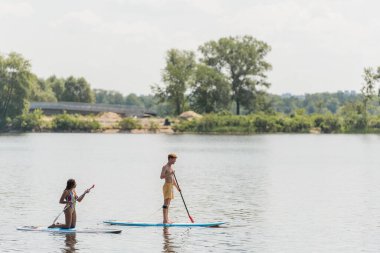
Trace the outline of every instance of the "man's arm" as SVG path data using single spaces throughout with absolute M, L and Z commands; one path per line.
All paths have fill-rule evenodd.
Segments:
M 160 179 L 164 179 L 165 178 L 166 166 L 163 166 L 160 177 Z

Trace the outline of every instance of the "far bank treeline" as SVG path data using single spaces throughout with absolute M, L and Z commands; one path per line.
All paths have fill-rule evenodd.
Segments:
M 269 45 L 250 36 L 220 38 L 215 41 L 209 41 L 200 46 L 196 52 L 186 50 L 170 49 L 166 55 L 166 64 L 162 73 L 162 83 L 151 86 L 153 95 L 137 95 L 132 93 L 125 96 L 117 91 L 93 89 L 84 77 L 71 77 L 64 78 L 53 76 L 46 79 L 40 78 L 31 71 L 31 63 L 18 53 L 0 55 L 0 128 L 14 129 L 29 118 L 41 117 L 41 111 L 31 115 L 28 111 L 30 102 L 50 102 L 63 101 L 130 105 L 157 112 L 160 117 L 175 117 L 189 109 L 205 116 L 201 119 L 177 122 L 173 128 L 180 132 L 238 132 L 244 133 L 267 132 L 301 132 L 320 131 L 328 133 L 333 132 L 380 132 L 380 108 L 378 98 L 380 93 L 377 84 L 380 79 L 380 69 L 364 68 L 363 83 L 357 86 L 362 90 L 358 94 L 352 91 L 340 91 L 333 93 L 320 93 L 297 96 L 286 94 L 281 96 L 268 93 L 271 84 L 267 81 L 267 73 L 273 68 L 266 58 L 271 49 Z M 89 131 L 85 126 L 83 131 Z

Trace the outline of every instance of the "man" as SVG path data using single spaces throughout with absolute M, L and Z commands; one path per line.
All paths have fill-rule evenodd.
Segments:
M 168 155 L 168 160 L 167 164 L 163 166 L 160 177 L 160 179 L 165 179 L 165 183 L 163 186 L 164 203 L 163 206 L 163 224 L 172 223 L 169 219 L 169 208 L 171 200 L 174 198 L 173 190 L 173 186 L 175 186 L 179 192 L 180 191 L 181 191 L 177 184 L 177 183 L 174 178 L 174 174 L 175 172 L 173 166 L 175 163 L 177 158 L 176 154 L 173 153 Z

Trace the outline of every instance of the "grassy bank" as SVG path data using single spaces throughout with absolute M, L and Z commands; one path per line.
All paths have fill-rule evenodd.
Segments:
M 163 126 L 164 119 L 154 118 L 147 119 L 147 118 L 142 119 L 127 117 L 124 118 L 117 114 L 113 113 L 104 113 L 97 115 L 89 115 L 85 116 L 76 114 L 69 114 L 65 113 L 57 115 L 49 116 L 44 115 L 39 109 L 31 113 L 26 113 L 13 119 L 8 119 L 6 126 L 2 131 L 34 132 L 85 132 L 89 133 L 94 132 L 123 132 L 144 133 L 167 132 L 172 132 L 171 128 Z
M 87 116 L 67 114 L 67 113 L 51 116 L 46 116 L 39 110 L 19 116 L 12 120 L 8 119 L 5 131 L 36 132 L 121 132 L 144 133 L 207 133 L 230 134 L 278 133 L 380 133 L 380 116 L 371 116 L 365 117 L 359 114 L 340 115 L 334 114 L 314 114 L 310 115 L 302 114 L 284 115 L 286 114 L 256 114 L 240 116 L 238 115 L 214 114 L 207 114 L 200 118 L 194 118 L 189 120 L 173 119 L 171 126 L 164 126 L 164 119 L 160 118 L 142 118 L 144 119 L 126 117 L 124 118 L 114 113 L 105 113 L 98 115 L 91 115 Z
M 273 114 L 269 115 L 265 114 L 257 114 L 244 116 L 230 115 L 225 115 L 209 114 L 199 119 L 195 119 L 187 121 L 181 121 L 172 127 L 175 132 L 206 133 L 244 133 L 248 134 L 257 133 L 308 133 L 312 132 L 329 133 L 380 133 L 380 116 L 371 116 L 367 118 L 359 115 L 340 116 L 331 114 L 299 115 L 295 115 Z

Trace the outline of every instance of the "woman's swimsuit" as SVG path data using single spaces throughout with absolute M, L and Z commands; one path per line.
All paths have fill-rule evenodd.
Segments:
M 76 201 L 78 197 L 71 191 L 69 191 L 69 196 L 66 197 L 66 200 L 70 203 L 67 203 L 65 209 L 67 209 L 69 207 L 73 209 L 75 209 Z

